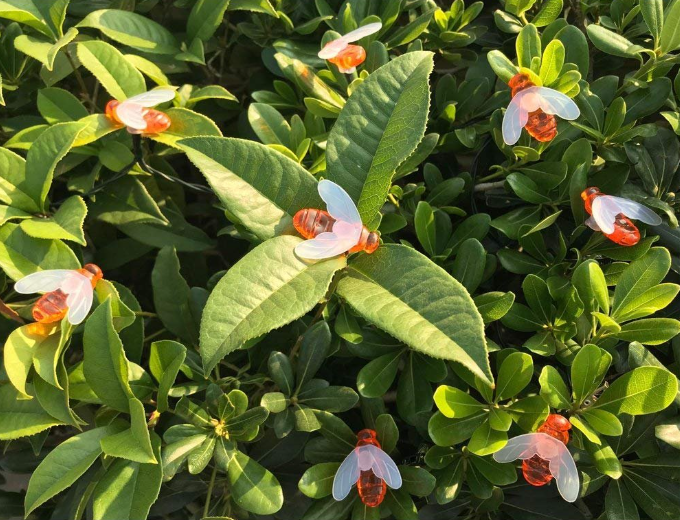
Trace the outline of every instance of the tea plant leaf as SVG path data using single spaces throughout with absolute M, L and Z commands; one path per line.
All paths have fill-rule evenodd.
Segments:
M 12 385 L 2 385 L 0 389 L 0 440 L 10 440 L 33 435 L 53 426 L 61 424 L 62 422 L 47 414 L 36 399 L 19 399 L 20 395 Z
M 493 384 L 488 358 L 482 319 L 467 291 L 445 271 L 411 248 L 399 245 L 384 245 L 371 255 L 361 255 L 349 263 L 348 275 L 338 282 L 338 294 L 362 316 L 414 349 L 436 358 L 451 360 L 462 364 L 489 385 Z M 422 283 L 424 279 L 430 280 L 427 284 Z
M 157 410 L 161 413 L 168 409 L 168 393 L 174 383 L 180 368 L 186 357 L 186 347 L 179 343 L 173 341 L 166 340 L 154 342 L 151 345 L 149 364 L 150 370 L 159 384 L 157 402 Z
M 86 472 L 102 452 L 100 444 L 101 440 L 120 431 L 121 427 L 119 423 L 93 429 L 69 438 L 60 444 L 47 455 L 31 475 L 25 499 L 26 515 L 30 513 L 42 504 L 71 485 Z
M 271 330 L 282 326 L 304 315 L 324 296 L 336 271 L 347 264 L 343 256 L 311 264 L 306 263 L 296 257 L 293 250 L 302 239 L 290 236 L 283 236 L 269 240 L 257 247 L 231 268 L 213 290 L 203 312 L 200 335 L 200 351 L 206 371 L 211 370 L 225 355 L 242 346 L 247 340 L 255 338 Z M 231 309 L 227 315 L 222 310 L 226 308 Z
M 101 440 L 101 448 L 105 454 L 113 457 L 122 458 L 144 464 L 157 464 L 158 460 L 156 458 L 152 447 L 143 404 L 137 398 L 132 398 L 128 400 L 131 425 L 129 429 L 123 431 L 106 437 Z
M 61 34 L 61 30 L 69 0 L 6 0 L 0 2 L 0 17 L 23 23 L 47 36 L 51 38 L 58 38 Z
M 222 22 L 225 12 L 229 6 L 230 0 L 198 0 L 194 5 L 189 15 L 187 22 L 187 41 L 192 41 L 196 38 L 205 41 L 209 40 Z
M 20 394 L 23 400 L 32 398 L 27 392 L 27 380 L 33 361 L 33 354 L 37 349 L 39 345 L 49 339 L 45 335 L 34 332 L 30 325 L 25 325 L 14 330 L 8 337 L 5 343 L 3 351 L 3 365 L 8 378 L 13 386 Z
M 663 27 L 660 35 L 658 44 L 661 51 L 665 53 L 675 50 L 680 47 L 680 6 L 673 2 L 663 22 Z
M 678 380 L 674 375 L 664 369 L 650 366 L 645 366 L 634 369 L 615 380 L 592 407 L 596 409 L 601 408 L 614 414 L 625 413 L 632 415 L 639 415 L 651 413 L 664 409 L 673 401 L 678 389 Z
M 385 201 L 395 170 L 416 148 L 425 133 L 425 125 L 429 108 L 429 88 L 428 79 L 433 67 L 433 55 L 426 52 L 412 52 L 395 59 L 372 74 L 357 88 L 343 109 L 328 138 L 327 152 L 328 178 L 342 186 L 356 202 L 364 224 L 371 224 Z
M 85 237 L 83 227 L 87 211 L 87 206 L 81 197 L 77 196 L 72 196 L 66 200 L 52 216 L 47 218 L 34 218 L 27 220 L 23 220 L 20 224 L 21 228 L 26 234 L 35 238 L 69 240 L 80 244 L 84 246 L 87 245 Z
M 298 164 L 264 145 L 239 139 L 198 137 L 180 141 L 179 145 L 195 165 L 200 169 L 227 210 L 237 218 L 240 223 L 262 240 L 292 231 L 292 218 L 297 211 L 304 208 L 323 208 L 323 203 L 318 195 L 315 178 Z
M 91 40 L 77 43 L 77 54 L 80 61 L 97 79 L 112 97 L 120 101 L 141 93 L 146 90 L 145 82 L 141 73 L 131 64 L 125 58 L 115 47 L 102 41 Z

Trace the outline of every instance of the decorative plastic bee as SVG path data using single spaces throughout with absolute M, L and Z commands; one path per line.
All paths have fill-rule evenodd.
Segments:
M 579 117 L 580 111 L 577 105 L 567 96 L 555 90 L 545 87 L 537 87 L 526 74 L 519 73 L 510 80 L 509 85 L 512 90 L 512 98 L 505 113 L 502 124 L 502 131 L 504 142 L 508 145 L 513 145 L 520 139 L 522 127 L 526 129 L 529 134 L 537 140 L 543 142 L 551 141 L 557 134 L 557 123 L 555 115 L 567 120 L 574 120 Z
M 370 254 L 379 247 L 379 233 L 369 231 L 362 223 L 361 218 L 355 204 L 346 191 L 332 181 L 322 179 L 318 184 L 318 191 L 322 199 L 326 202 L 328 211 L 317 209 L 303 209 L 294 214 L 293 223 L 299 234 L 308 239 L 296 246 L 295 253 L 301 258 L 313 260 L 329 258 L 348 252 L 364 251 Z
M 93 302 L 93 291 L 98 281 L 104 277 L 100 268 L 94 264 L 86 264 L 83 268 L 76 270 L 45 270 L 28 275 L 17 281 L 14 286 L 14 290 L 18 293 L 23 294 L 44 293 L 34 305 L 32 312 L 33 318 L 41 324 L 47 324 L 59 321 L 66 317 L 71 324 L 78 325 L 87 317 Z
M 574 502 L 578 497 L 580 486 L 580 482 L 577 468 L 573 458 L 566 446 L 569 440 L 569 430 L 572 426 L 567 419 L 557 414 L 551 414 L 537 432 L 521 435 L 509 440 L 505 447 L 493 454 L 493 458 L 499 463 L 508 463 L 520 458 L 523 462 L 522 467 L 523 475 L 528 483 L 534 486 L 542 486 L 547 484 L 554 478 L 561 496 L 568 502 Z
M 121 102 L 114 100 L 109 101 L 106 106 L 106 115 L 118 125 L 126 126 L 128 131 L 133 134 L 157 134 L 165 131 L 172 125 L 168 114 L 149 108 L 171 100 L 175 97 L 175 90 L 171 88 L 158 88 L 129 98 Z
M 357 435 L 357 443 L 355 448 L 345 459 L 339 468 L 334 478 L 332 491 L 333 497 L 337 502 L 345 499 L 356 482 L 359 496 L 363 504 L 369 507 L 377 507 L 384 499 L 387 486 L 393 489 L 399 489 L 402 484 L 402 477 L 394 461 L 382 450 L 375 431 L 370 429 L 363 429 Z
M 659 225 L 663 221 L 657 214 L 642 204 L 624 198 L 602 194 L 597 187 L 590 187 L 582 192 L 581 196 L 584 201 L 587 213 L 591 215 L 586 221 L 586 225 L 596 231 L 600 231 L 613 242 L 623 246 L 632 246 L 638 243 L 640 239 L 640 232 L 630 219 L 636 219 L 650 225 Z
M 365 61 L 366 57 L 366 52 L 364 48 L 358 45 L 351 45 L 351 43 L 377 32 L 382 28 L 382 23 L 378 22 L 368 24 L 350 32 L 326 44 L 318 54 L 319 58 L 327 60 L 336 65 L 341 73 L 353 73 L 359 65 Z

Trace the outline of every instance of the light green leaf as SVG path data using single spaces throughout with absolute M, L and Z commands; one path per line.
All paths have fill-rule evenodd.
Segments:
M 229 5 L 230 0 L 198 0 L 194 5 L 189 15 L 187 22 L 187 31 L 186 40 L 190 42 L 197 38 L 205 42 L 210 39 L 223 21 L 225 11 Z
M 515 396 L 525 388 L 531 380 L 533 373 L 533 362 L 532 358 L 529 354 L 521 352 L 513 352 L 504 359 L 499 370 L 498 375 L 496 389 L 496 401 L 505 400 Z
M 358 255 L 350 264 L 347 275 L 338 284 L 338 294 L 362 316 L 414 349 L 436 358 L 451 360 L 462 364 L 491 386 L 493 380 L 488 360 L 482 319 L 467 291 L 452 277 L 421 254 L 407 246 L 386 244 L 370 255 Z M 427 285 L 421 282 L 427 278 Z
M 114 461 L 107 469 L 104 475 L 97 484 L 93 493 L 93 520 L 109 520 L 113 518 L 126 518 L 140 520 L 146 520 L 151 506 L 157 499 L 161 487 L 163 472 L 161 464 L 142 464 L 122 459 Z M 160 449 L 161 441 L 157 434 L 151 433 L 151 440 L 154 454 L 157 460 L 161 459 Z
M 323 208 L 323 203 L 317 193 L 317 183 L 313 176 L 298 164 L 279 153 L 259 143 L 237 139 L 200 137 L 182 140 L 179 144 L 193 163 L 201 170 L 226 209 L 250 231 L 262 240 L 293 231 L 292 218 L 298 210 L 306 208 Z
M 623 36 L 597 24 L 590 24 L 587 28 L 587 34 L 594 46 L 605 53 L 616 56 L 626 58 L 636 57 L 636 52 L 630 49 L 635 45 L 632 42 Z
M 434 393 L 434 402 L 441 413 L 448 418 L 463 418 L 477 413 L 486 406 L 481 403 L 467 393 L 457 388 L 446 385 L 440 385 Z
M 188 137 L 203 136 L 222 137 L 221 132 L 217 126 L 211 119 L 204 115 L 185 108 L 177 107 L 173 107 L 164 111 L 171 118 L 171 125 L 167 130 L 159 134 L 154 134 L 149 137 L 156 141 L 172 147 L 179 148 L 177 142 Z
M 132 398 L 128 400 L 131 425 L 130 428 L 118 433 L 106 437 L 100 440 L 102 451 L 108 455 L 113 457 L 122 458 L 143 464 L 157 464 L 158 460 L 156 458 L 152 447 L 143 404 L 137 398 Z
M 549 365 L 543 368 L 539 378 L 540 388 L 540 394 L 551 408 L 560 409 L 566 409 L 570 407 L 571 403 L 571 396 L 566 384 L 556 368 Z
M 571 375 L 573 395 L 574 401 L 579 404 L 590 398 L 593 393 L 600 385 L 612 361 L 612 356 L 606 351 L 592 344 L 588 344 L 579 350 L 574 359 L 571 368 Z
M 31 475 L 25 499 L 26 515 L 30 513 L 42 504 L 71 485 L 86 472 L 102 452 L 100 445 L 101 439 L 118 432 L 122 429 L 118 422 L 110 425 L 93 429 L 69 438 L 60 444 L 49 453 Z
M 629 313 L 632 309 L 630 304 L 648 290 L 660 284 L 670 268 L 671 262 L 670 254 L 666 248 L 655 247 L 651 249 L 642 257 L 630 263 L 621 276 L 616 286 L 612 303 L 612 318 L 617 319 L 622 309 Z
M 626 413 L 632 415 L 640 415 L 652 413 L 665 409 L 673 400 L 678 390 L 678 380 L 673 374 L 664 369 L 650 366 L 645 366 L 634 369 L 615 380 L 591 408 L 596 409 L 600 408 L 615 414 Z
M 621 326 L 621 330 L 614 334 L 616 338 L 626 341 L 636 341 L 645 345 L 658 345 L 668 341 L 680 333 L 680 321 L 669 318 L 652 318 L 634 321 L 627 323 Z
M 531 67 L 533 58 L 541 59 L 541 41 L 536 28 L 533 24 L 528 24 L 521 30 L 516 40 L 516 50 L 519 67 L 530 69 Z M 538 68 L 537 70 L 533 72 L 538 72 Z
M 38 203 L 28 191 L 26 184 L 26 175 L 25 160 L 20 156 L 3 147 L 0 147 L 0 200 L 13 207 L 29 213 L 35 213 L 40 211 L 40 207 Z
M 147 17 L 130 11 L 115 9 L 102 9 L 90 13 L 76 26 L 94 28 L 100 30 L 109 38 L 130 47 L 152 54 L 175 54 L 179 52 L 179 46 L 173 34 L 161 25 Z
M 0 2 L 0 17 L 16 21 L 27 25 L 47 36 L 56 39 L 61 35 L 61 29 L 66 13 L 69 0 L 4 0 Z
M 71 92 L 55 87 L 43 88 L 38 92 L 37 105 L 39 112 L 49 124 L 53 124 L 65 122 L 77 121 L 89 115 L 87 110 L 77 98 Z
M 200 352 L 206 372 L 210 370 L 227 354 L 240 347 L 247 341 L 293 321 L 308 312 L 324 296 L 336 271 L 346 266 L 346 258 L 342 256 L 311 264 L 301 261 L 294 253 L 294 248 L 302 239 L 290 236 L 284 236 L 271 239 L 255 248 L 234 265 L 220 280 L 211 294 L 203 313 L 200 338 Z M 229 307 L 229 314 L 223 311 Z
M 112 317 L 111 299 L 108 299 L 98 306 L 86 322 L 83 340 L 84 350 L 84 373 L 88 383 L 96 395 L 107 405 L 119 411 L 128 413 L 129 409 L 129 400 L 134 397 L 128 381 L 129 365 L 124 353 L 122 343 L 113 326 Z
M 20 395 L 12 385 L 7 384 L 0 386 L 0 440 L 10 440 L 33 435 L 56 425 L 62 424 L 60 421 L 48 415 L 40 405 L 37 399 L 21 399 Z
M 333 482 L 336 473 L 341 463 L 334 462 L 315 464 L 303 474 L 298 483 L 298 487 L 301 492 L 308 497 L 318 499 L 331 495 Z
M 3 359 L 4 369 L 11 383 L 20 394 L 22 399 L 28 399 L 32 398 L 27 392 L 27 378 L 33 362 L 33 354 L 41 343 L 46 341 L 48 337 L 39 333 L 33 332 L 33 327 L 29 324 L 20 327 L 11 332 L 6 341 L 3 350 Z
M 79 147 L 96 141 L 102 137 L 108 134 L 121 129 L 120 125 L 116 125 L 109 117 L 104 114 L 93 114 L 79 120 L 84 124 L 84 128 L 79 134 L 73 145 L 75 147 Z
M 173 384 L 181 366 L 186 356 L 186 347 L 179 343 L 173 341 L 165 340 L 151 343 L 149 362 L 149 369 L 159 383 L 157 399 L 157 410 L 162 413 L 168 409 L 168 393 Z
M 37 239 L 29 236 L 16 224 L 8 223 L 0 227 L 0 266 L 10 278 L 16 281 L 25 276 L 40 270 L 55 269 L 80 269 L 80 263 L 71 249 L 59 240 L 49 240 Z
M 651 288 L 617 309 L 616 318 L 619 322 L 623 322 L 647 316 L 652 314 L 668 306 L 675 298 L 680 290 L 680 286 L 676 284 L 666 283 L 662 283 Z
M 229 10 L 243 10 L 267 14 L 277 18 L 280 17 L 272 5 L 269 0 L 231 0 L 229 6 Z
M 674 2 L 666 15 L 661 32 L 658 45 L 661 51 L 665 54 L 677 49 L 680 45 L 680 4 Z
M 400 350 L 393 353 L 388 353 L 373 360 L 367 364 L 362 368 L 357 376 L 357 388 L 362 396 L 367 397 L 380 397 L 386 393 L 394 381 L 402 356 L 402 351 Z
M 327 151 L 327 170 L 328 178 L 345 188 L 351 197 L 358 202 L 358 208 L 364 224 L 373 222 L 387 196 L 395 170 L 416 148 L 424 135 L 429 108 L 429 86 L 428 79 L 433 67 L 433 55 L 428 52 L 411 52 L 393 60 L 373 73 L 356 89 L 343 109 L 328 138 Z
M 640 2 L 640 6 L 643 18 L 653 38 L 656 45 L 658 46 L 659 42 L 659 38 L 664 24 L 664 11 L 663 0 L 648 0 Z
M 565 48 L 560 40 L 552 40 L 546 47 L 543 54 L 540 71 L 539 75 L 544 85 L 550 85 L 557 80 L 564 64 L 565 56 Z
M 29 220 L 23 220 L 20 224 L 21 228 L 26 234 L 35 238 L 70 240 L 85 246 L 87 244 L 84 233 L 83 227 L 87 211 L 87 206 L 81 197 L 77 196 L 72 196 L 65 201 L 51 217 L 43 218 L 35 217 Z
M 494 49 L 487 54 L 487 60 L 498 77 L 507 84 L 519 71 L 519 70 L 501 51 Z
M 612 436 L 620 436 L 623 432 L 623 426 L 617 417 L 611 413 L 601 409 L 586 409 L 582 414 L 582 416 L 594 430 L 603 435 Z
M 231 455 L 226 470 L 230 483 L 230 489 L 234 500 L 240 507 L 255 514 L 264 515 L 273 514 L 283 506 L 283 495 L 280 484 L 274 475 L 251 458 L 236 449 Z
M 121 101 L 146 91 L 145 81 L 141 73 L 131 64 L 125 58 L 121 52 L 111 45 L 103 41 L 93 40 L 77 43 L 77 55 L 83 66 L 91 72 L 113 98 Z
M 262 103 L 252 103 L 248 109 L 248 119 L 253 130 L 264 144 L 276 144 L 291 148 L 291 129 L 289 124 L 277 109 L 269 105 Z
M 609 294 L 605 278 L 601 268 L 597 262 L 593 260 L 588 260 L 577 267 L 572 276 L 572 281 L 578 292 L 580 299 L 584 303 L 586 311 L 593 311 L 601 308 L 605 314 L 609 314 Z

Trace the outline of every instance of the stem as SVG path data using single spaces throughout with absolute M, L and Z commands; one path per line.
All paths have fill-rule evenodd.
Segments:
M 501 170 L 497 172 L 486 176 L 479 179 L 480 183 L 483 183 L 501 177 L 505 174 L 505 170 Z
M 209 512 L 210 507 L 211 497 L 213 490 L 215 482 L 217 470 L 217 465 L 214 465 L 212 471 L 208 489 L 206 500 L 203 512 L 203 518 L 207 517 Z
M 135 315 L 137 316 L 148 317 L 154 318 L 158 316 L 157 314 L 149 312 L 143 311 L 135 311 Z
M 498 188 L 502 188 L 506 181 L 502 179 L 502 181 L 483 183 L 478 184 L 474 186 L 474 192 L 483 192 Z
M 305 333 L 321 318 L 330 298 L 330 295 L 320 306 L 315 315 L 303 334 L 300 334 L 289 356 L 292 362 L 300 347 Z
M 163 328 L 161 328 L 161 329 L 149 335 L 145 338 L 145 342 L 149 341 L 157 337 L 166 332 L 167 332 L 167 329 Z
M 81 74 L 78 67 L 72 57 L 68 49 L 69 48 L 65 48 L 64 53 L 72 68 L 78 82 L 84 98 L 89 103 L 92 110 L 96 110 L 96 106 L 94 102 L 90 96 L 87 87 Z

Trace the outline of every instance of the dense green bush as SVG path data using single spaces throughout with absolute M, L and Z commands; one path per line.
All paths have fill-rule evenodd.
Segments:
M 510 519 L 680 519 L 680 396 L 677 379 L 680 242 L 674 195 L 680 187 L 680 0 L 490 0 L 483 2 L 404 0 L 0 0 L 0 333 L 4 346 L 0 385 L 0 518 L 128 520 L 272 517 L 287 520 L 506 518 Z M 321 177 L 345 187 L 367 227 L 382 234 L 379 250 L 310 263 L 297 258 L 293 215 L 302 208 L 325 208 L 316 190 Z M 573 505 L 562 500 L 554 486 L 527 486 L 517 465 L 496 463 L 492 457 L 513 436 L 537 430 L 551 412 L 563 414 L 573 424 L 569 446 L 581 474 L 581 495 Z M 59 324 L 39 330 L 29 322 L 36 297 L 16 293 L 13 282 L 42 269 L 77 269 L 91 261 L 105 272 L 95 291 L 93 310 L 82 325 Z M 525 133 L 515 147 L 504 144 L 500 126 L 510 98 L 509 80 L 521 70 L 540 83 L 575 99 L 582 116 L 574 122 L 560 121 L 556 139 L 540 144 Z M 332 478 L 364 427 L 376 430 L 383 448 L 398 464 L 405 484 L 376 508 L 365 508 L 354 491 L 342 502 L 331 497 Z M 640 227 L 643 237 L 636 246 L 622 247 L 588 228 L 581 192 L 590 185 L 644 204 L 663 216 L 664 224 Z M 178 88 L 174 100 L 159 107 L 172 121 L 166 133 L 133 136 L 105 115 L 105 105 L 168 84 Z M 382 31 L 360 41 L 368 56 L 356 73 L 346 74 L 316 56 L 322 45 L 358 26 L 381 20 Z

